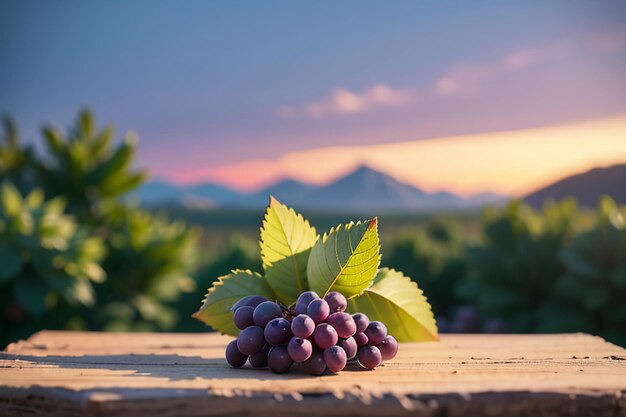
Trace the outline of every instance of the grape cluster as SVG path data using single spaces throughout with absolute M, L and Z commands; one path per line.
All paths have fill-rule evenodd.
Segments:
M 292 309 L 257 295 L 245 296 L 230 308 L 234 313 L 233 322 L 241 331 L 237 339 L 229 343 L 226 349 L 226 360 L 233 367 L 242 367 L 248 360 L 252 367 L 259 368 L 268 366 L 272 372 L 281 373 L 288 371 L 294 363 L 301 363 L 304 371 L 312 375 L 322 375 L 327 369 L 335 373 L 344 369 L 348 361 L 357 361 L 363 367 L 371 370 L 395 356 L 398 350 L 398 344 L 395 338 L 387 333 L 386 325 L 378 321 L 370 321 L 366 315 L 361 313 L 351 315 L 346 312 L 347 300 L 343 295 L 337 292 L 330 292 L 322 299 L 313 290 L 301 293 Z

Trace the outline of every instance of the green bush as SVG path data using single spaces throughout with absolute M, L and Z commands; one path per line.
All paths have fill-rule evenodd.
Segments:
M 105 248 L 100 238 L 91 236 L 88 229 L 79 225 L 72 216 L 65 214 L 65 201 L 60 198 L 44 201 L 42 189 L 36 189 L 24 198 L 10 182 L 5 181 L 0 189 L 0 302 L 1 310 L 0 333 L 4 342 L 27 336 L 31 333 L 43 328 L 84 328 L 79 310 L 81 306 L 94 307 L 95 301 L 93 283 L 103 283 L 107 277 L 99 264 L 105 256 Z
M 451 315 L 453 311 L 461 302 L 453 290 L 463 279 L 466 273 L 465 248 L 465 240 L 458 225 L 448 220 L 437 219 L 428 223 L 425 228 L 409 233 L 404 233 L 394 237 L 384 244 L 383 258 L 386 265 L 397 270 L 401 270 L 417 281 L 423 290 L 432 306 L 435 316 L 446 316 Z
M 546 318 L 543 309 L 553 302 L 553 290 L 556 280 L 565 272 L 559 257 L 560 250 L 573 235 L 577 209 L 575 200 L 565 200 L 559 203 L 547 201 L 540 213 L 519 201 L 513 201 L 500 212 L 490 210 L 486 212 L 483 221 L 483 244 L 468 247 L 467 255 L 468 269 L 467 279 L 456 287 L 459 295 L 477 308 L 484 318 L 497 317 L 505 320 L 509 331 L 518 332 L 534 332 L 540 330 Z
M 623 218 L 613 200 L 605 196 L 600 202 L 596 215 L 596 224 L 592 229 L 582 232 L 566 247 L 560 251 L 559 258 L 565 270 L 556 282 L 555 294 L 559 302 L 557 309 L 560 321 L 547 330 L 564 330 L 587 331 L 597 334 L 622 345 L 626 345 L 626 229 Z
M 113 143 L 113 129 L 108 127 L 98 131 L 90 111 L 82 111 L 75 126 L 66 133 L 50 127 L 43 130 L 47 153 L 39 158 L 30 148 L 20 144 L 14 124 L 5 121 L 5 135 L 0 146 L 0 177 L 7 181 L 2 193 L 11 201 L 22 201 L 18 188 L 24 194 L 34 185 L 39 187 L 24 200 L 24 207 L 30 207 L 32 220 L 22 220 L 31 225 L 40 216 L 44 225 L 35 230 L 45 234 L 35 242 L 61 242 L 62 237 L 68 244 L 30 252 L 22 249 L 22 253 L 32 259 L 28 265 L 49 262 L 72 279 L 50 281 L 42 269 L 25 269 L 27 277 L 15 282 L 43 281 L 59 285 L 59 303 L 52 302 L 54 296 L 32 284 L 28 292 L 20 285 L 22 298 L 27 300 L 32 313 L 46 311 L 42 321 L 26 320 L 16 312 L 15 289 L 5 291 L 0 301 L 4 316 L 1 342 L 6 342 L 42 328 L 85 328 L 93 330 L 150 330 L 171 329 L 178 323 L 179 317 L 173 305 L 183 292 L 192 291 L 195 287 L 191 275 L 195 266 L 199 231 L 188 228 L 183 221 L 170 222 L 165 215 L 151 213 L 128 204 L 128 194 L 144 180 L 146 173 L 132 169 L 137 142 L 133 136 L 128 136 L 120 143 Z M 12 258 L 16 249 L 14 241 L 29 241 L 4 231 L 0 237 L 0 259 Z M 25 218 L 26 209 L 22 207 L 12 224 Z M 100 250 L 95 253 L 96 241 Z

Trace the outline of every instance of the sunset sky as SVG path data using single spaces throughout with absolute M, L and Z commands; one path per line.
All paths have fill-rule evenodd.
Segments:
M 448 189 L 465 195 L 483 190 L 519 195 L 560 177 L 598 165 L 626 162 L 626 1 L 502 1 L 444 2 L 328 2 L 132 1 L 87 2 L 62 0 L 45 2 L 0 0 L 0 112 L 14 115 L 26 139 L 35 143 L 41 122 L 69 126 L 80 106 L 90 106 L 102 122 L 113 122 L 120 131 L 134 130 L 141 138 L 137 165 L 149 168 L 154 177 L 180 183 L 219 182 L 247 191 L 287 177 L 322 184 L 364 163 L 428 190 Z

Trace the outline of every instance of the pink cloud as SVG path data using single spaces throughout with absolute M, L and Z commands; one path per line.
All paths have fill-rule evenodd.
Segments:
M 403 89 L 395 89 L 383 83 L 379 83 L 359 92 L 354 92 L 342 87 L 335 88 L 328 97 L 307 103 L 300 106 L 282 106 L 277 109 L 277 116 L 282 119 L 287 120 L 300 116 L 316 119 L 328 116 L 338 115 L 355 114 L 387 107 L 401 107 L 410 104 L 413 100 L 416 94 L 414 91 Z

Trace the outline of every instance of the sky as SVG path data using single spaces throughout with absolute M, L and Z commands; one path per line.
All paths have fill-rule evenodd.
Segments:
M 446 189 L 465 194 L 486 190 L 518 195 L 559 177 L 597 165 L 626 161 L 626 2 L 614 0 L 423 2 L 395 1 L 292 2 L 184 1 L 0 1 L 0 112 L 14 116 L 26 140 L 39 144 L 41 123 L 70 126 L 81 106 L 91 107 L 101 122 L 115 124 L 120 137 L 129 129 L 141 137 L 137 165 L 148 168 L 154 177 L 180 183 L 216 182 L 249 191 L 289 176 L 311 183 L 324 183 L 363 162 L 428 190 Z

